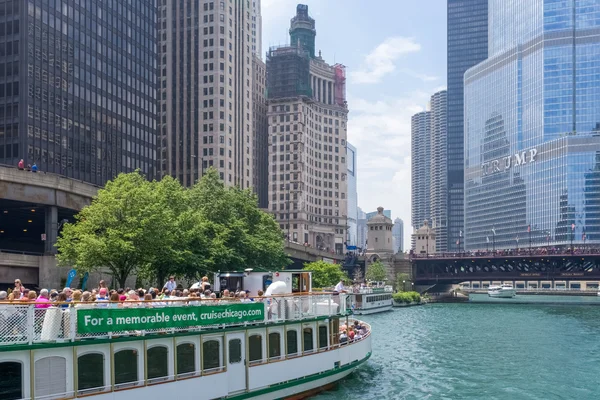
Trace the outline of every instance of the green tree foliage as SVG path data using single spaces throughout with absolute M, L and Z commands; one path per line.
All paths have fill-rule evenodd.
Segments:
M 341 268 L 339 264 L 333 264 L 322 261 L 317 261 L 304 264 L 304 270 L 308 271 L 312 271 L 312 280 L 314 288 L 325 288 L 334 286 L 341 280 L 345 280 L 348 278 Z
M 74 265 L 77 270 L 82 272 L 108 268 L 120 286 L 124 287 L 126 278 L 135 273 L 162 285 L 169 274 L 196 279 L 200 276 L 212 271 L 242 270 L 248 268 L 269 270 L 283 268 L 289 263 L 279 227 L 272 217 L 258 209 L 256 197 L 249 191 L 226 187 L 219 179 L 217 171 L 211 168 L 201 180 L 191 189 L 184 189 L 177 180 L 167 177 L 158 182 L 148 182 L 138 172 L 120 175 L 102 189 L 92 203 L 77 215 L 75 224 L 66 224 L 57 242 L 59 264 L 64 265 Z
M 368 281 L 373 281 L 377 282 L 382 281 L 387 281 L 387 272 L 385 267 L 381 261 L 378 260 L 373 263 L 367 266 L 366 270 L 365 279 Z
M 404 273 L 398 273 L 396 277 L 396 283 L 395 281 L 397 291 L 404 291 L 411 286 L 410 276 L 408 274 Z
M 406 292 L 399 292 L 394 294 L 393 296 L 393 300 L 398 303 L 407 303 L 405 304 L 414 303 L 420 303 L 421 301 L 421 297 L 419 293 L 417 292 L 412 291 L 408 291 Z

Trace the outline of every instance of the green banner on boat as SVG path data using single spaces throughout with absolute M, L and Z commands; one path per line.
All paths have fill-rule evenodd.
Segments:
M 175 328 L 224 324 L 236 324 L 254 321 L 261 321 L 265 319 L 265 303 L 239 303 L 238 304 L 190 306 L 177 306 L 154 308 L 77 308 L 77 330 L 78 334 L 91 333 L 100 333 L 136 330 L 141 330 Z

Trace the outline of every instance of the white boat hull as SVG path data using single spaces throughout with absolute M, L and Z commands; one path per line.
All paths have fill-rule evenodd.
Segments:
M 359 309 L 355 309 L 353 310 L 353 314 L 358 315 L 366 315 L 384 312 L 390 311 L 392 309 L 392 305 L 391 303 L 388 305 L 375 307 L 371 308 Z
M 515 297 L 516 293 L 517 292 L 513 289 L 508 289 L 510 290 L 494 291 L 489 291 L 488 293 L 489 297 L 496 298 L 511 298 Z

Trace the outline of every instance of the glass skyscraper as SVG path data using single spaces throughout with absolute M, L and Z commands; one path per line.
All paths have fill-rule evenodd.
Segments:
M 447 0 L 447 148 L 446 163 L 447 181 L 446 185 L 447 193 L 447 251 L 458 251 L 457 241 L 460 233 L 463 228 L 464 216 L 463 212 L 464 202 L 463 183 L 464 167 L 463 84 L 465 71 L 488 57 L 488 0 Z
M 424 221 L 430 222 L 430 166 L 431 154 L 430 150 L 431 142 L 431 111 L 424 111 L 416 114 L 411 117 L 411 224 L 414 232 L 423 225 Z M 414 249 L 414 243 L 410 246 Z
M 600 66 L 600 2 L 591 0 L 489 0 L 489 58 L 467 71 L 464 78 L 465 102 L 465 219 L 466 249 L 483 249 L 495 242 L 496 248 L 528 247 L 530 238 L 533 246 L 583 244 L 600 242 Z
M 69 1 L 16 0 L 0 2 L 0 163 L 15 164 L 23 157 L 26 164 L 36 163 L 40 170 L 57 173 L 80 180 L 101 185 L 119 173 L 139 168 L 152 178 L 155 170 L 156 120 L 157 111 L 156 80 L 157 67 L 156 8 L 154 0 L 83 0 Z
M 448 213 L 447 166 L 447 92 L 444 90 L 438 92 L 431 96 L 430 105 L 431 109 L 430 138 L 430 146 L 429 173 L 430 185 L 429 189 L 430 201 L 430 211 L 429 213 L 436 239 L 436 251 L 441 252 L 447 252 L 449 244 L 448 242 L 447 211 Z

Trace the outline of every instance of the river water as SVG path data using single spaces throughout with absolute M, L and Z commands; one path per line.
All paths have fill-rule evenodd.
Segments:
M 385 313 L 361 317 L 373 326 L 373 355 L 367 363 L 340 384 L 337 389 L 319 395 L 314 399 L 349 399 L 358 400 L 381 399 L 545 399 L 600 399 L 600 307 L 567 305 L 451 304 L 431 304 L 423 306 L 398 309 Z

